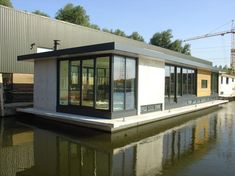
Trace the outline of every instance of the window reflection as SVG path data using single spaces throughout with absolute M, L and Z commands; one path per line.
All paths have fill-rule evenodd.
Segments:
M 110 70 L 109 61 L 109 57 L 101 57 L 96 59 L 96 109 L 109 109 L 109 76 Z
M 170 97 L 170 66 L 167 66 L 166 64 L 165 69 L 165 97 Z
M 182 86 L 183 90 L 183 94 L 188 94 L 188 83 L 187 85 L 188 81 L 187 69 L 183 68 L 183 72 L 182 70 L 183 76 L 183 81 Z
M 125 78 L 125 59 L 121 57 L 115 56 L 114 61 L 114 73 L 113 77 L 114 82 L 113 95 L 113 110 L 115 111 L 120 110 L 124 110 L 124 100 Z
M 82 65 L 82 98 L 82 105 L 84 106 L 88 106 L 93 107 L 94 95 L 94 60 L 92 59 L 88 59 L 90 60 L 83 60 Z
M 68 105 L 68 68 L 69 62 L 67 61 L 61 61 L 60 64 L 60 91 L 59 95 L 60 93 L 59 101 L 60 105 Z
M 136 76 L 136 61 L 133 59 L 126 59 L 126 100 L 125 105 L 127 110 L 130 109 L 134 109 L 135 107 L 135 92 Z
M 173 97 L 174 97 L 175 93 L 175 73 L 174 66 L 171 66 L 170 69 L 170 96 Z
M 71 61 L 70 68 L 70 73 L 71 71 L 70 76 L 70 104 L 73 105 L 80 105 L 80 61 Z
M 179 67 L 177 67 L 177 92 L 178 90 L 177 94 L 178 96 L 182 96 L 182 77 L 181 68 Z
M 114 80 L 113 93 L 113 109 L 114 111 L 125 110 L 132 110 L 136 108 L 136 60 L 134 59 L 121 57 L 119 56 L 115 56 L 114 59 L 114 71 L 113 76 Z
M 195 85 L 196 87 L 195 81 L 196 77 L 195 74 L 195 70 L 187 68 L 183 68 L 178 66 L 175 66 L 165 65 L 165 97 L 168 98 L 175 98 L 179 96 L 186 95 L 194 95 L 195 93 Z

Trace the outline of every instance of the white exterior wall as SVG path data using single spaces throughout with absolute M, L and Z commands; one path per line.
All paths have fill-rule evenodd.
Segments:
M 156 104 L 162 103 L 163 111 L 164 109 L 164 101 L 165 81 L 165 63 L 163 62 L 158 61 L 154 60 L 150 60 L 149 58 L 140 57 L 139 59 L 139 63 L 138 70 L 139 68 L 138 76 L 139 74 L 138 87 L 138 114 L 139 116 L 141 110 L 141 106 L 145 105 Z
M 235 77 L 233 77 L 229 75 L 220 75 L 219 78 L 219 96 L 223 96 L 227 97 L 231 96 L 235 96 Z M 227 85 L 226 80 L 228 78 L 229 78 L 229 82 Z M 223 82 L 221 82 L 221 77 L 223 77 Z M 234 81 L 231 80 L 234 79 Z
M 34 81 L 34 109 L 47 110 L 55 112 L 56 112 L 56 108 L 57 82 L 57 66 L 55 58 L 54 60 L 45 60 L 35 61 L 34 68 L 34 76 L 35 74 Z

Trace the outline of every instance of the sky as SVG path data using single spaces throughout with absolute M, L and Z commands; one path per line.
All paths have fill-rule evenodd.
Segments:
M 54 18 L 57 11 L 68 3 L 72 3 L 75 5 L 79 5 L 83 6 L 90 18 L 91 23 L 98 24 L 101 28 L 114 29 L 118 28 L 124 31 L 128 35 L 135 31 L 139 32 L 144 38 L 147 44 L 154 33 L 172 28 L 174 39 L 185 39 L 209 33 L 231 30 L 231 20 L 235 19 L 235 0 L 164 0 L 69 0 L 71 1 L 63 0 L 11 0 L 14 8 L 30 12 L 37 10 L 45 12 Z M 191 45 L 191 53 L 193 56 L 212 61 L 214 65 L 230 65 L 231 34 L 227 35 L 201 39 L 187 42 Z

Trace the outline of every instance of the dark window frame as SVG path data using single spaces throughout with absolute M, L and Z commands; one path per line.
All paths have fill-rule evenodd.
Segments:
M 170 67 L 169 70 L 171 70 L 171 67 L 174 67 L 174 79 L 175 77 L 174 84 L 174 97 L 171 96 L 171 79 L 172 79 L 170 74 L 169 86 L 168 84 L 169 90 L 168 94 L 166 94 L 166 88 L 164 95 L 165 95 L 165 99 L 168 99 L 169 102 L 173 97 L 174 102 L 177 102 L 177 98 L 179 97 L 188 96 L 194 96 L 196 95 L 197 87 L 197 70 L 194 68 L 187 67 L 176 65 L 166 63 L 165 66 L 166 68 L 166 66 Z M 184 93 L 183 80 L 183 71 L 185 68 L 187 73 L 186 78 L 186 93 Z M 177 71 L 178 67 L 180 70 L 181 79 L 180 83 L 181 89 L 181 94 L 179 94 L 178 89 L 178 75 L 179 73 Z M 191 88 L 189 92 L 189 75 L 188 70 L 190 70 L 195 71 L 190 73 L 191 78 L 190 85 Z M 165 82 L 165 87 L 166 85 L 166 80 Z M 170 71 L 169 72 L 171 75 Z M 193 74 L 194 76 L 191 75 Z M 166 78 L 166 75 L 165 76 Z
M 63 112 L 72 114 L 85 115 L 96 117 L 98 116 L 109 119 L 126 116 L 137 115 L 138 109 L 137 105 L 138 99 L 138 64 L 139 60 L 138 57 L 134 57 L 116 54 L 100 54 L 96 55 L 81 56 L 71 57 L 62 57 L 57 59 L 57 93 L 56 108 L 57 112 Z M 119 56 L 127 58 L 134 59 L 136 62 L 136 66 L 135 64 L 136 69 L 135 94 L 135 104 L 134 109 L 118 111 L 113 111 L 113 75 L 114 67 L 113 63 L 114 59 L 114 56 Z M 70 73 L 70 62 L 76 60 L 80 60 L 80 104 L 78 105 L 60 105 L 59 99 L 60 95 L 60 61 L 64 61 L 62 60 L 68 60 L 69 62 L 69 75 Z M 107 110 L 101 109 L 96 109 L 96 76 L 96 58 L 100 58 L 98 57 L 109 57 L 109 107 Z M 82 106 L 82 70 L 83 62 L 84 60 L 88 60 L 90 59 L 94 59 L 94 90 L 93 107 L 86 106 Z M 68 102 L 70 102 L 69 99 L 69 92 L 68 95 Z M 68 88 L 69 88 L 70 83 L 69 81 Z M 125 100 L 124 102 L 124 107 L 125 105 Z M 70 75 L 69 76 L 68 80 L 69 78 L 70 80 Z

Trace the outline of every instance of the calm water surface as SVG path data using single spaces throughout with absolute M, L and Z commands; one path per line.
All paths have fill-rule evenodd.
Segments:
M 46 121 L 39 118 L 35 118 L 22 116 L 15 118 L 0 119 L 0 176 L 104 176 L 108 175 L 117 176 L 132 176 L 130 175 L 142 176 L 146 175 L 151 176 L 163 175 L 164 176 L 201 176 L 208 175 L 219 176 L 223 175 L 230 176 L 235 176 L 235 101 L 231 103 L 218 107 L 179 117 L 119 132 L 111 135 L 109 134 L 83 128 L 73 127 Z

